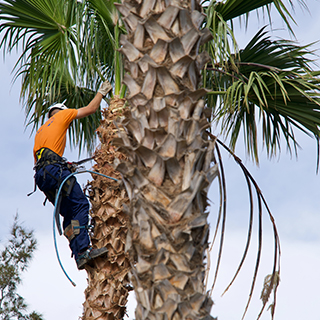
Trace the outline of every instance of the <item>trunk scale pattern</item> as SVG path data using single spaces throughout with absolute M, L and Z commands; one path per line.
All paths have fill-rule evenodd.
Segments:
M 128 198 L 123 185 L 100 176 L 92 174 L 94 180 L 90 182 L 88 187 L 92 207 L 90 212 L 94 226 L 94 233 L 91 235 L 92 245 L 97 248 L 108 247 L 108 257 L 94 259 L 92 265 L 85 267 L 88 274 L 88 285 L 85 291 L 86 300 L 83 306 L 84 308 L 82 320 L 106 320 L 123 319 L 125 314 L 128 295 L 130 288 L 128 274 L 130 267 L 129 257 L 125 250 L 128 218 L 122 209 L 122 204 L 128 202 Z M 113 123 L 114 119 L 119 118 L 119 110 L 123 109 L 124 99 L 113 98 L 108 109 L 103 110 L 103 114 L 104 118 L 97 130 L 101 143 L 100 147 L 96 151 L 94 157 L 95 163 L 93 170 L 101 173 L 121 180 L 121 176 L 112 166 L 115 160 L 117 161 L 125 159 L 124 155 L 116 151 L 114 146 L 110 144 L 115 135 L 117 130 Z
M 207 92 L 200 88 L 200 71 L 209 60 L 208 53 L 200 51 L 201 46 L 212 38 L 209 30 L 200 28 L 204 17 L 199 1 L 168 0 L 160 1 L 124 0 L 122 4 L 115 4 L 122 15 L 128 33 L 121 38 L 121 51 L 124 55 L 126 72 L 124 80 L 129 92 L 127 97 L 129 108 L 124 117 L 116 122 L 119 129 L 119 137 L 112 142 L 127 156 L 127 160 L 120 163 L 116 169 L 121 172 L 131 205 L 123 207 L 130 220 L 127 243 L 134 265 L 130 275 L 137 299 L 136 319 L 164 320 L 195 319 L 212 319 L 210 313 L 212 302 L 205 290 L 204 282 L 205 268 L 204 262 L 209 230 L 207 219 L 207 192 L 212 181 L 218 174 L 218 166 L 212 165 L 214 142 L 209 140 L 205 130 L 210 126 L 208 119 L 209 115 L 201 97 Z

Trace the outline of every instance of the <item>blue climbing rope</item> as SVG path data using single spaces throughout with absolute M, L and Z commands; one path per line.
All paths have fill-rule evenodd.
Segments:
M 80 171 L 76 171 L 67 176 L 62 182 L 59 187 L 58 191 L 56 195 L 54 208 L 53 217 L 53 233 L 55 250 L 58 261 L 61 268 L 63 272 L 73 286 L 76 286 L 76 284 L 69 276 L 63 266 L 59 255 L 57 243 L 55 227 L 55 222 L 56 210 L 59 197 L 60 194 L 63 186 L 66 181 L 71 177 L 77 174 L 83 173 L 87 173 L 87 172 L 99 175 L 108 178 L 117 182 L 119 181 L 118 179 L 105 175 L 95 171 L 89 170 L 82 170 Z

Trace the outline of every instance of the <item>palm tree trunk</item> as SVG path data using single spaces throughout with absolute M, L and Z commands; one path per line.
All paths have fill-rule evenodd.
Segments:
M 89 185 L 90 190 L 89 192 L 92 206 L 91 213 L 94 226 L 94 233 L 91 235 L 92 245 L 97 248 L 108 247 L 108 257 L 94 259 L 92 265 L 85 267 L 88 274 L 88 286 L 85 292 L 86 300 L 84 304 L 83 320 L 94 320 L 123 319 L 125 314 L 129 288 L 128 272 L 130 267 L 128 256 L 125 252 L 125 248 L 127 229 L 127 217 L 122 209 L 122 205 L 129 201 L 124 187 L 113 181 L 100 176 L 93 174 L 93 180 Z M 123 160 L 125 157 L 112 146 L 111 142 L 116 134 L 116 128 L 113 122 L 120 114 L 124 104 L 124 99 L 120 99 L 114 98 L 111 102 L 109 108 L 103 111 L 104 118 L 101 122 L 100 126 L 97 130 L 101 143 L 100 147 L 96 151 L 94 157 L 96 163 L 93 169 L 98 172 L 121 180 L 120 173 L 114 170 L 113 165 L 115 159 Z
M 205 51 L 200 53 L 199 48 L 211 38 L 208 29 L 200 30 L 203 17 L 198 1 L 156 0 L 134 1 L 124 0 L 122 4 L 117 5 L 127 29 L 128 34 L 121 39 L 121 50 L 125 58 L 126 72 L 124 79 L 129 91 L 128 98 L 130 109 L 124 119 L 118 121 L 119 137 L 114 142 L 128 158 L 116 168 L 122 174 L 131 205 L 125 208 L 130 220 L 130 230 L 127 244 L 135 264 L 131 272 L 131 281 L 134 286 L 137 300 L 136 319 L 211 319 L 210 313 L 212 302 L 205 290 L 204 282 L 205 266 L 205 251 L 208 245 L 207 200 L 207 193 L 211 182 L 218 174 L 217 166 L 211 166 L 213 157 L 214 143 L 209 140 L 205 131 L 210 126 L 204 102 L 199 98 L 205 94 L 205 89 L 199 89 L 200 70 L 209 59 Z

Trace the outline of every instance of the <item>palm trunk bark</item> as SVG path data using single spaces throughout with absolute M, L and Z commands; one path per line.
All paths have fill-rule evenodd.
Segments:
M 125 248 L 128 218 L 122 209 L 122 205 L 129 201 L 123 185 L 98 175 L 93 175 L 93 181 L 90 182 L 89 187 L 90 200 L 92 205 L 91 214 L 94 226 L 94 233 L 91 235 L 92 245 L 97 248 L 108 247 L 108 257 L 94 259 L 90 266 L 86 267 L 88 275 L 88 286 L 85 292 L 85 296 L 86 300 L 84 304 L 83 320 L 104 320 L 123 319 L 125 314 L 129 288 L 128 272 L 130 267 L 128 256 L 125 252 Z M 115 171 L 113 167 L 115 159 L 121 160 L 125 159 L 124 155 L 117 151 L 111 142 L 115 135 L 117 130 L 113 122 L 120 115 L 123 108 L 124 100 L 115 98 L 110 103 L 109 108 L 103 111 L 104 118 L 101 122 L 100 126 L 97 130 L 101 143 L 100 147 L 96 151 L 94 157 L 96 163 L 93 168 L 96 171 L 101 173 L 122 180 L 119 172 Z
M 217 166 L 212 166 L 214 143 L 208 140 L 205 130 L 210 127 L 204 101 L 200 99 L 205 93 L 205 89 L 199 89 L 201 69 L 208 60 L 208 54 L 199 51 L 202 45 L 211 38 L 209 30 L 200 30 L 203 17 L 199 1 L 167 0 L 163 1 L 149 0 L 124 0 L 122 4 L 117 5 L 127 29 L 127 35 L 121 38 L 121 50 L 125 58 L 126 72 L 124 81 L 129 90 L 128 99 L 130 108 L 124 119 L 118 121 L 119 137 L 114 142 L 128 158 L 117 167 L 123 178 L 131 204 L 125 208 L 130 220 L 128 237 L 131 256 L 135 263 L 131 273 L 131 281 L 134 286 L 137 300 L 136 319 L 211 319 L 210 313 L 212 302 L 205 290 L 204 282 L 205 266 L 205 251 L 208 245 L 207 196 L 209 185 L 218 173 Z

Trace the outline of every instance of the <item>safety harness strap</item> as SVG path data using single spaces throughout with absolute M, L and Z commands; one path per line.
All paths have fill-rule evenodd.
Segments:
M 37 170 L 41 169 L 41 168 L 46 166 L 50 164 L 53 164 L 58 163 L 66 165 L 67 161 L 56 153 L 49 149 L 44 147 L 44 148 L 39 149 L 36 153 L 37 162 L 36 163 L 34 169 Z
M 65 165 L 67 163 L 65 159 L 61 157 L 57 154 L 51 150 L 47 148 L 40 148 L 36 153 L 37 162 L 36 163 L 33 169 L 37 171 L 44 167 L 48 165 L 57 163 Z M 44 202 L 44 206 L 45 204 L 47 199 L 48 199 L 52 202 L 54 201 L 55 195 L 56 194 L 48 193 Z M 26 195 L 29 196 L 36 192 L 37 186 L 35 182 L 34 186 L 34 190 L 31 192 Z M 49 174 L 53 177 L 49 172 L 45 170 L 44 173 L 44 177 L 45 179 L 45 174 Z
M 57 181 L 57 190 L 59 187 L 61 182 L 61 178 L 58 178 L 50 173 L 45 167 L 51 164 L 58 164 L 65 167 L 69 169 L 69 163 L 63 158 L 51 150 L 47 148 L 42 148 L 36 152 L 37 161 L 34 169 L 37 171 L 43 168 L 44 172 L 43 176 L 44 180 L 47 174 Z M 63 196 L 69 196 L 75 183 L 76 179 L 75 177 L 71 177 L 64 185 L 62 190 Z M 56 191 L 49 191 L 45 192 L 46 198 L 43 205 L 45 205 L 47 198 L 50 202 L 54 203 L 56 194 Z M 27 195 L 28 197 L 35 192 L 37 187 L 35 183 L 34 190 Z
M 35 182 L 34 183 L 34 190 L 31 192 L 26 195 L 29 196 L 36 192 L 37 186 Z
M 36 154 L 37 161 L 34 167 L 36 171 L 48 165 L 57 163 L 67 168 L 72 172 L 76 171 L 77 167 L 84 163 L 93 159 L 93 157 L 86 158 L 76 162 L 67 162 L 66 158 L 61 157 L 50 149 L 44 147 L 37 151 Z M 68 181 L 63 189 L 64 195 L 69 196 L 71 192 L 73 186 L 76 180 L 72 176 L 73 180 Z M 46 198 L 43 205 L 45 205 L 47 198 L 52 202 L 55 198 L 55 194 L 46 194 Z M 36 192 L 37 186 L 35 182 L 33 191 L 26 195 L 29 196 Z M 56 177 L 52 176 L 48 171 L 44 169 L 44 179 L 46 174 L 48 174 L 52 177 L 56 179 Z

